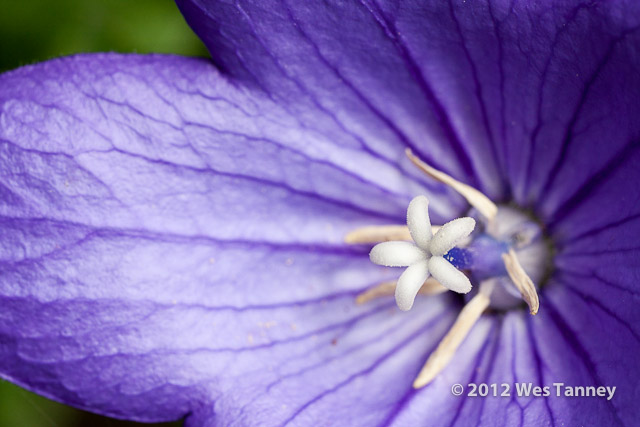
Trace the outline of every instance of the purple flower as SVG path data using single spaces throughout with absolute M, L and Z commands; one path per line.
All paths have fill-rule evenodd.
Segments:
M 635 424 L 640 418 L 639 309 L 640 165 L 640 8 L 636 2 L 368 1 L 181 1 L 177 3 L 190 24 L 210 49 L 213 61 L 175 57 L 102 54 L 64 58 L 6 73 L 0 79 L 0 375 L 26 388 L 71 405 L 120 418 L 144 421 L 186 419 L 188 425 L 600 425 Z M 467 213 L 465 199 L 416 170 L 403 155 L 407 147 L 437 168 L 487 194 L 494 201 L 530 212 L 542 223 L 553 251 L 548 277 L 540 278 L 540 313 L 533 318 L 524 307 L 496 310 L 481 317 L 446 369 L 423 389 L 412 388 L 415 376 L 457 316 L 463 303 L 453 294 L 417 298 L 410 313 L 399 312 L 390 296 L 356 306 L 354 297 L 382 281 L 397 278 L 397 272 L 370 264 L 367 246 L 343 244 L 346 233 L 363 225 L 403 223 L 408 202 L 417 194 L 428 194 L 434 225 Z M 453 384 L 510 384 L 510 397 L 456 397 L 450 391 Z M 616 386 L 614 398 L 556 396 L 555 383 L 585 387 Z M 516 383 L 551 387 L 549 397 L 517 396 Z

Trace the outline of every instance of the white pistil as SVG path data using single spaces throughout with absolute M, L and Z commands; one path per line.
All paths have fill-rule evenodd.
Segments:
M 388 241 L 410 241 L 412 240 L 409 228 L 405 225 L 383 225 L 377 226 L 367 226 L 356 229 L 348 233 L 344 239 L 345 243 L 352 244 L 378 243 Z M 432 233 L 437 233 L 441 226 L 432 226 Z
M 520 292 L 524 301 L 528 304 L 531 314 L 533 315 L 537 314 L 539 307 L 539 298 L 535 286 L 530 278 L 521 265 L 514 250 L 510 249 L 508 253 L 502 254 L 502 258 L 504 262 L 507 271 L 511 279 Z
M 456 180 L 450 176 L 432 167 L 413 154 L 410 149 L 406 149 L 405 152 L 408 158 L 419 168 L 429 176 L 449 186 L 465 198 L 471 206 L 475 207 L 490 223 L 496 215 L 498 208 L 489 198 L 474 188 L 468 185 Z
M 490 301 L 490 295 L 493 289 L 493 282 L 486 281 L 481 283 L 479 292 L 464 306 L 451 328 L 441 341 L 436 349 L 430 356 L 413 383 L 413 388 L 420 388 L 425 386 L 431 382 L 449 363 L 464 339 L 485 310 L 489 307 Z
M 410 234 L 416 244 L 400 241 L 391 241 L 378 244 L 370 252 L 370 260 L 378 265 L 393 266 L 404 266 L 408 267 L 398 280 L 395 290 L 396 303 L 401 310 L 406 311 L 410 309 L 418 292 L 430 274 L 442 285 L 455 292 L 466 293 L 471 290 L 471 283 L 467 277 L 442 257 L 447 252 L 472 232 L 475 226 L 475 221 L 471 218 L 462 218 L 456 219 L 446 224 L 433 236 L 428 211 L 428 199 L 424 196 L 418 196 L 411 201 L 407 210 L 407 223 Z
M 356 304 L 363 304 L 377 298 L 385 296 L 390 296 L 395 294 L 397 283 L 397 281 L 385 281 L 359 294 L 356 298 Z M 423 284 L 418 293 L 422 295 L 436 295 L 447 291 L 448 289 L 443 286 L 436 280 L 432 277 L 429 277 Z

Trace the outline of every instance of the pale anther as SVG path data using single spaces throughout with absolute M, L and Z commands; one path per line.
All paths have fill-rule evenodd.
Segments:
M 357 244 L 376 243 L 388 241 L 410 241 L 412 240 L 408 225 L 403 225 L 375 225 L 371 226 L 367 226 L 355 229 L 347 234 L 344 239 L 345 243 L 352 244 Z M 432 225 L 432 233 L 435 234 L 441 228 L 440 226 Z
M 356 304 L 363 304 L 380 297 L 394 295 L 397 283 L 397 281 L 386 281 L 366 290 L 356 296 Z M 429 277 L 423 284 L 418 293 L 422 295 L 436 295 L 448 291 L 448 289 L 443 286 L 436 280 L 432 277 Z
M 465 198 L 471 206 L 475 207 L 490 223 L 496 215 L 498 208 L 489 198 L 474 188 L 468 185 L 456 180 L 450 176 L 432 167 L 413 154 L 410 149 L 406 149 L 405 152 L 408 158 L 419 168 L 429 176 L 449 186 Z
M 533 282 L 521 265 L 514 250 L 510 249 L 508 253 L 501 254 L 507 271 L 511 279 L 520 292 L 524 301 L 526 302 L 532 315 L 538 314 L 539 306 L 539 300 L 536 288 Z
M 344 239 L 346 243 L 354 244 L 361 243 L 375 243 L 387 241 L 411 241 L 411 236 L 408 227 L 405 225 L 381 225 L 379 226 L 368 226 L 359 228 L 352 231 L 347 234 Z
M 451 328 L 441 341 L 436 349 L 430 356 L 413 383 L 413 388 L 420 388 L 425 386 L 431 382 L 449 363 L 464 339 L 485 310 L 489 307 L 490 301 L 490 295 L 493 289 L 493 284 L 489 281 L 481 283 L 479 292 L 464 306 Z

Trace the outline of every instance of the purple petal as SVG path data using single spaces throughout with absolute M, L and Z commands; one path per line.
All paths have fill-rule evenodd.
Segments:
M 459 26 L 461 20 L 474 27 L 477 13 L 459 9 L 442 2 L 411 2 L 402 4 L 362 2 L 281 1 L 277 2 L 245 1 L 229 3 L 217 1 L 179 0 L 178 4 L 187 21 L 208 47 L 217 65 L 237 79 L 261 89 L 276 99 L 283 99 L 295 109 L 318 108 L 324 112 L 314 119 L 321 121 L 337 121 L 367 142 L 368 148 L 383 156 L 396 158 L 406 147 L 410 147 L 430 163 L 494 196 L 501 194 L 501 182 L 487 122 L 477 118 L 487 117 L 474 64 L 470 61 Z M 492 74 L 490 82 L 497 81 L 497 66 L 486 70 Z M 495 36 L 487 42 L 495 44 Z
M 504 366 L 514 366 L 513 374 L 496 368 L 494 378 L 530 378 L 542 385 L 562 378 L 576 385 L 617 385 L 627 393 L 612 403 L 542 399 L 510 406 L 510 399 L 487 402 L 486 407 L 505 412 L 517 422 L 575 422 L 567 414 L 589 423 L 599 419 L 604 424 L 637 419 L 636 405 L 628 403 L 638 395 L 630 389 L 638 371 L 630 368 L 638 351 L 636 332 L 640 225 L 638 140 L 640 133 L 640 58 L 636 52 L 640 39 L 640 9 L 637 2 L 435 2 L 270 2 L 239 1 L 229 5 L 216 1 L 180 0 L 178 4 L 192 27 L 208 45 L 214 60 L 225 72 L 297 107 L 319 104 L 347 120 L 355 113 L 368 130 L 374 129 L 399 151 L 408 145 L 433 164 L 498 199 L 515 200 L 519 205 L 533 207 L 549 228 L 559 250 L 554 263 L 559 272 L 543 292 L 541 320 L 514 319 L 502 330 L 521 331 L 523 322 L 528 335 L 509 338 L 516 344 L 533 335 L 536 345 L 521 353 L 498 351 L 495 356 Z M 436 405 L 424 405 L 425 418 L 417 405 L 399 418 L 406 422 L 426 419 Z M 603 324 L 613 336 L 608 340 L 614 348 L 624 338 L 623 352 L 613 354 L 603 343 L 604 332 L 587 332 Z M 462 408 L 492 424 L 480 402 L 465 401 Z M 369 125 L 368 117 L 384 118 L 379 127 Z M 576 318 L 588 322 L 582 334 Z M 516 361 L 533 352 L 529 363 Z M 554 370 L 555 365 L 565 367 L 566 373 Z M 544 300 L 552 307 L 545 313 Z
M 601 409 L 612 420 L 632 425 L 640 416 L 640 410 L 636 403 L 640 397 L 640 391 L 632 379 L 640 376 L 640 367 L 635 358 L 640 352 L 640 314 L 637 309 L 640 298 L 639 280 L 640 264 L 640 206 L 637 201 L 640 197 L 638 186 L 630 183 L 637 183 L 640 178 L 640 153 L 636 151 L 627 154 L 616 167 L 596 177 L 587 197 L 563 212 L 553 230 L 561 244 L 555 262 L 557 270 L 554 287 L 549 289 L 546 305 L 550 306 L 553 323 L 568 343 L 569 353 L 585 374 L 582 382 L 617 386 L 616 396 L 607 407 Z M 602 424 L 612 424 L 603 420 Z
M 462 344 L 445 370 L 435 378 L 431 384 L 422 389 L 417 390 L 410 388 L 383 425 L 405 426 L 410 425 L 454 425 L 458 423 L 465 425 L 471 420 L 474 425 L 477 421 L 477 413 L 470 417 L 461 411 L 465 403 L 477 399 L 452 396 L 451 391 L 452 385 L 458 383 L 465 386 L 470 383 L 481 383 L 487 366 L 494 357 L 498 322 L 493 317 L 485 316 L 479 320 Z
M 237 1 L 234 5 L 180 1 L 184 14 L 211 49 L 215 63 L 259 94 L 224 80 L 203 61 L 156 57 L 92 57 L 56 61 L 0 77 L 1 210 L 0 283 L 0 369 L 2 375 L 47 395 L 100 412 L 142 420 L 172 419 L 193 412 L 192 422 L 256 424 L 267 411 L 275 421 L 363 424 L 484 421 L 488 425 L 500 411 L 528 422 L 628 422 L 637 418 L 634 366 L 638 259 L 636 193 L 619 185 L 637 182 L 636 154 L 638 129 L 637 10 L 633 1 L 549 7 L 545 4 L 422 3 L 382 4 L 352 1 L 339 7 L 300 1 L 266 6 Z M 500 318 L 483 318 L 449 368 L 428 388 L 415 392 L 410 381 L 453 319 L 444 297 L 420 302 L 407 317 L 392 314 L 388 301 L 354 308 L 352 295 L 386 276 L 366 263 L 366 251 L 339 246 L 344 231 L 368 223 L 401 222 L 408 199 L 428 185 L 436 224 L 464 206 L 445 203 L 433 184 L 407 167 L 401 151 L 406 145 L 440 168 L 498 198 L 514 197 L 520 204 L 536 205 L 560 246 L 557 277 L 542 291 L 551 308 L 533 321 L 509 314 L 500 329 Z M 579 385 L 618 385 L 628 396 L 610 403 L 544 399 L 529 401 L 456 399 L 447 392 L 452 383 L 493 378 L 534 378 L 542 385 L 560 379 Z M 624 348 L 618 361 L 601 342 Z M 508 352 L 505 333 L 521 349 Z
M 637 328 L 639 317 L 634 309 L 637 304 L 623 298 L 620 304 L 614 302 L 621 295 L 613 295 L 598 284 L 598 288 L 593 289 L 594 281 L 582 280 L 575 276 L 557 278 L 561 286 L 555 286 L 545 294 L 547 311 L 532 331 L 545 366 L 540 367 L 547 382 L 560 382 L 574 386 L 616 386 L 615 396 L 610 400 L 604 399 L 569 398 L 549 400 L 556 420 L 560 421 L 567 416 L 571 416 L 571 421 L 584 424 L 593 423 L 600 425 L 633 425 L 640 415 L 636 402 L 640 395 L 636 384 L 629 378 L 637 378 L 640 372 L 635 356 L 640 350 L 640 343 Z M 551 347 L 543 343 L 554 343 Z M 582 286 L 590 290 L 581 290 Z
M 400 316 L 391 299 L 356 307 L 355 294 L 398 273 L 372 266 L 363 247 L 347 248 L 341 242 L 346 230 L 369 223 L 402 222 L 411 187 L 420 185 L 402 176 L 395 165 L 354 147 L 333 128 L 307 127 L 266 98 L 231 85 L 206 61 L 164 56 L 91 55 L 60 59 L 0 76 L 0 194 L 0 302 L 0 372 L 3 377 L 65 403 L 109 415 L 143 421 L 171 420 L 194 413 L 194 424 L 215 413 L 216 424 L 255 424 L 268 407 L 274 421 L 303 420 L 321 412 L 329 424 L 347 419 L 376 422 L 387 417 L 421 363 L 454 318 L 447 297 L 419 301 L 413 314 Z M 451 207 L 440 203 L 441 212 L 452 212 Z
M 273 2 L 240 1 L 229 4 L 213 0 L 178 0 L 178 5 L 195 32 L 205 41 L 214 59 L 225 71 L 274 95 L 301 104 L 321 104 L 340 116 L 381 117 L 385 119 L 375 133 L 402 147 L 410 146 L 431 162 L 496 199 L 512 196 L 522 205 L 537 204 L 546 218 L 591 181 L 593 175 L 611 168 L 637 140 L 640 124 L 635 118 L 640 111 L 640 79 L 635 48 L 639 41 L 640 9 L 637 2 L 567 2 L 551 6 L 544 2 L 368 2 L 277 1 Z

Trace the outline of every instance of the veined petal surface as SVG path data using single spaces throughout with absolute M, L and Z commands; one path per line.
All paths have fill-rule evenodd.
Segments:
M 356 307 L 354 295 L 394 273 L 370 264 L 367 248 L 343 246 L 345 231 L 363 224 L 403 220 L 412 180 L 403 176 L 395 165 L 368 154 L 349 155 L 348 143 L 304 126 L 268 99 L 232 85 L 206 60 L 161 56 L 92 55 L 60 59 L 0 76 L 0 301 L 0 371 L 3 377 L 57 400 L 104 414 L 143 421 L 169 420 L 190 415 L 191 423 L 259 425 L 261 415 L 268 409 L 273 423 L 303 420 L 320 410 L 328 423 L 343 420 L 375 422 L 386 417 L 455 313 L 444 297 L 418 303 L 420 310 L 407 318 L 396 311 L 392 300 Z M 364 404 L 356 411 L 328 413 L 321 408 L 357 395 Z M 328 160 L 333 155 L 344 160 L 340 165 Z

